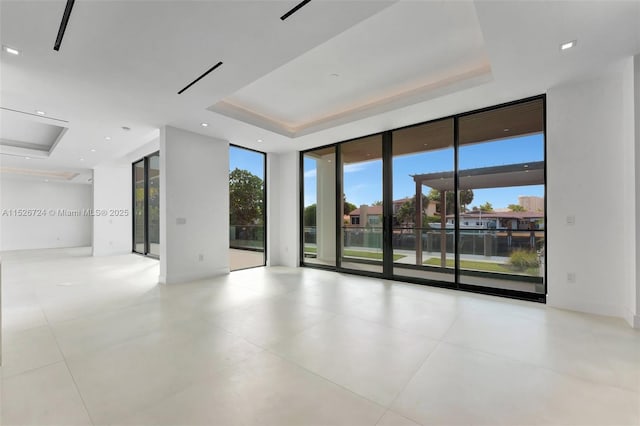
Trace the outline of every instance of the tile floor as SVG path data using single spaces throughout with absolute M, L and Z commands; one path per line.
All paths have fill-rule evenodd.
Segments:
M 135 255 L 91 258 L 87 249 L 4 253 L 3 263 L 4 364 L 2 368 L 0 419 L 2 425 L 146 424 L 273 425 L 634 425 L 640 424 L 640 333 L 629 328 L 623 321 L 558 310 L 535 304 L 308 269 L 264 268 L 240 271 L 214 279 L 172 286 L 157 286 L 158 261 Z

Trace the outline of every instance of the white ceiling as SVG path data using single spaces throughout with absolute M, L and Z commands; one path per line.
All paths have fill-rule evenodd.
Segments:
M 366 109 L 366 116 L 387 111 L 428 99 L 436 92 L 440 96 L 460 89 L 460 82 L 470 87 L 490 80 L 490 66 L 473 2 L 436 2 L 413 1 L 397 3 L 321 45 L 313 49 L 229 96 L 211 109 L 246 121 L 260 126 L 263 118 L 269 117 L 273 128 L 286 136 L 298 136 L 302 133 L 316 131 L 321 121 L 324 128 L 334 127 L 337 121 L 348 122 L 361 117 L 358 113 Z M 238 115 L 244 110 L 245 116 Z
M 47 111 L 47 116 L 68 121 L 68 130 L 49 158 L 38 160 L 38 167 L 54 170 L 85 170 L 123 157 L 151 141 L 161 125 L 169 124 L 265 151 L 299 150 L 545 92 L 550 87 L 598 72 L 612 62 L 640 52 L 640 1 L 459 1 L 419 1 L 415 2 L 314 0 L 284 22 L 278 18 L 299 1 L 77 1 L 59 53 L 52 49 L 66 1 L 0 1 L 0 38 L 2 44 L 22 50 L 20 57 L 2 52 L 0 66 L 0 106 L 32 114 L 37 110 Z M 222 100 L 237 103 L 265 117 L 257 126 L 207 109 Z M 283 136 L 273 122 L 306 128 L 311 133 L 294 138 Z M 225 64 L 181 95 L 176 92 L 220 60 Z M 2 167 L 35 167 L 23 158 L 0 155 Z M 477 80 L 470 75 L 453 85 L 450 80 L 462 71 L 482 68 L 486 71 Z M 577 47 L 560 53 L 559 43 L 577 38 Z M 390 96 L 393 100 L 381 106 L 375 102 Z

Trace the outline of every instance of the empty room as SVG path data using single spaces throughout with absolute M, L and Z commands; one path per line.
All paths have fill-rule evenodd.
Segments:
M 508 425 L 640 425 L 640 0 L 545 1 L 445 0 L 0 0 L 0 425 L 220 425 L 325 426 Z

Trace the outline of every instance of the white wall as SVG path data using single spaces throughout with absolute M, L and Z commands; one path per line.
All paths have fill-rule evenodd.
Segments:
M 176 283 L 199 279 L 229 272 L 229 187 L 228 183 L 229 163 L 229 143 L 225 141 L 167 126 L 160 130 L 160 237 L 162 241 L 160 255 L 160 283 Z
M 280 159 L 278 154 L 271 153 L 267 153 L 267 168 L 266 172 L 267 190 L 267 240 L 266 244 L 267 250 L 267 266 L 273 266 L 280 265 L 280 226 L 279 222 L 280 200 L 280 194 L 281 192 L 279 180 L 280 170 Z
M 107 210 L 108 216 L 96 215 L 93 219 L 93 255 L 98 256 L 130 253 L 132 249 L 132 172 L 130 164 L 119 166 L 104 166 L 96 167 L 93 172 L 93 205 L 94 211 Z M 118 215 L 122 211 L 126 211 L 128 215 Z
M 268 167 L 272 170 L 269 175 L 271 179 L 268 183 L 268 210 L 269 214 L 268 221 L 268 239 L 274 239 L 268 247 L 269 266 L 277 265 L 295 267 L 299 266 L 299 152 L 288 152 L 290 153 L 268 154 Z
M 630 274 L 635 275 L 635 241 L 635 231 L 634 184 L 634 157 L 628 154 L 634 150 L 633 132 L 629 130 L 633 123 L 628 96 L 632 89 L 629 85 L 629 60 L 614 65 L 601 75 L 591 80 L 572 83 L 549 89 L 547 96 L 547 139 L 548 242 L 547 253 L 548 279 L 548 305 L 606 315 L 626 317 L 630 307 L 629 298 Z M 576 283 L 568 283 L 568 272 L 576 273 Z M 567 216 L 575 216 L 575 225 L 567 225 Z
M 0 218 L 0 226 L 2 230 L 0 240 L 0 250 L 13 250 L 91 246 L 92 233 L 91 216 L 62 216 L 57 210 L 77 211 L 90 210 L 92 206 L 92 195 L 91 186 L 86 184 L 50 182 L 27 180 L 15 178 L 2 178 L 0 206 L 3 213 Z M 12 209 L 37 209 L 47 214 L 44 216 L 21 217 L 8 215 Z

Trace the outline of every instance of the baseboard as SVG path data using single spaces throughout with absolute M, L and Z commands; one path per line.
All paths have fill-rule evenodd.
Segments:
M 627 315 L 625 316 L 625 320 L 628 322 L 631 327 L 636 329 L 640 329 L 640 315 L 636 315 L 632 312 L 631 311 L 627 311 Z
M 547 295 L 546 305 L 552 307 L 562 309 L 570 310 L 583 313 L 620 318 L 627 320 L 627 308 L 614 305 L 587 303 L 577 303 L 574 301 L 567 303 L 558 303 L 551 295 Z
M 176 284 L 202 280 L 207 279 L 214 278 L 223 275 L 229 274 L 229 268 L 219 268 L 204 272 L 190 273 L 181 274 L 166 276 L 168 275 L 159 275 L 159 282 L 162 284 Z

